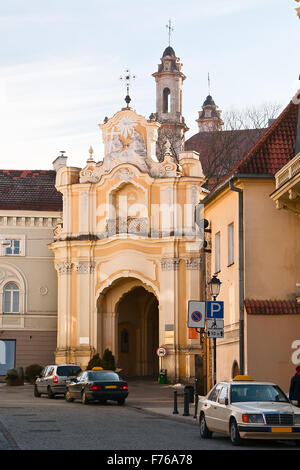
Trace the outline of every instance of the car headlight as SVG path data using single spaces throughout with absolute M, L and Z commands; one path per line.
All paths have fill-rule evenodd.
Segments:
M 243 414 L 242 417 L 242 421 L 245 423 L 264 423 L 264 419 L 262 414 Z
M 300 424 L 300 414 L 294 414 L 294 424 Z

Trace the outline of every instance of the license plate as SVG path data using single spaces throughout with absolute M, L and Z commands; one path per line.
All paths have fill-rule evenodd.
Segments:
M 292 432 L 292 428 L 290 427 L 278 427 L 274 428 L 271 428 L 271 432 L 274 433 L 290 433 Z
M 115 389 L 118 387 L 114 385 L 109 385 L 111 386 L 105 386 L 106 389 Z

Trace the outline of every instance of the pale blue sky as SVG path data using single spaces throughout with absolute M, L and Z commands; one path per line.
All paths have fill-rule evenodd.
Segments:
M 68 165 L 84 166 L 90 145 L 94 148 L 97 161 L 103 158 L 101 135 L 98 124 L 124 106 L 125 88 L 118 78 L 127 66 L 137 77 L 131 89 L 132 106 L 138 113 L 148 117 L 155 109 L 155 82 L 151 74 L 155 71 L 168 41 L 166 25 L 170 17 L 175 27 L 171 43 L 183 64 L 183 71 L 187 77 L 184 83 L 183 100 L 183 113 L 190 129 L 187 138 L 197 132 L 196 118 L 207 93 L 207 72 L 211 77 L 211 93 L 222 111 L 270 102 L 286 105 L 300 86 L 298 79 L 300 71 L 299 63 L 300 25 L 295 9 L 299 5 L 293 0 L 141 0 L 109 0 L 50 0 L 9 0 L 0 4 L 0 117 L 1 130 L 0 149 L 0 168 L 21 169 L 50 169 L 60 150 L 65 150 L 69 157 Z

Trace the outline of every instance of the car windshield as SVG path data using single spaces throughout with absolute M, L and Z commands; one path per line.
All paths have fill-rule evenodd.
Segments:
M 60 376 L 77 376 L 80 371 L 81 373 L 81 370 L 79 366 L 59 366 L 57 369 L 57 375 Z
M 88 376 L 89 380 L 96 381 L 118 381 L 120 380 L 118 374 L 111 372 L 93 371 L 94 372 L 89 372 Z
M 238 402 L 289 402 L 288 398 L 284 393 L 278 386 L 272 385 L 243 384 L 243 385 L 231 385 L 230 397 L 231 403 Z

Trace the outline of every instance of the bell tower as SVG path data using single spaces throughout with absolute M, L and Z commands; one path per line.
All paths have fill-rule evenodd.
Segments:
M 156 111 L 155 118 L 161 125 L 158 138 L 158 150 L 157 155 L 160 160 L 160 140 L 163 146 L 165 140 L 169 140 L 174 157 L 178 159 L 178 153 L 184 149 L 184 135 L 188 128 L 185 123 L 182 113 L 182 86 L 186 76 L 181 72 L 182 65 L 173 48 L 169 45 L 165 50 L 161 59 L 161 63 L 158 66 L 158 71 L 152 74 L 156 82 Z

